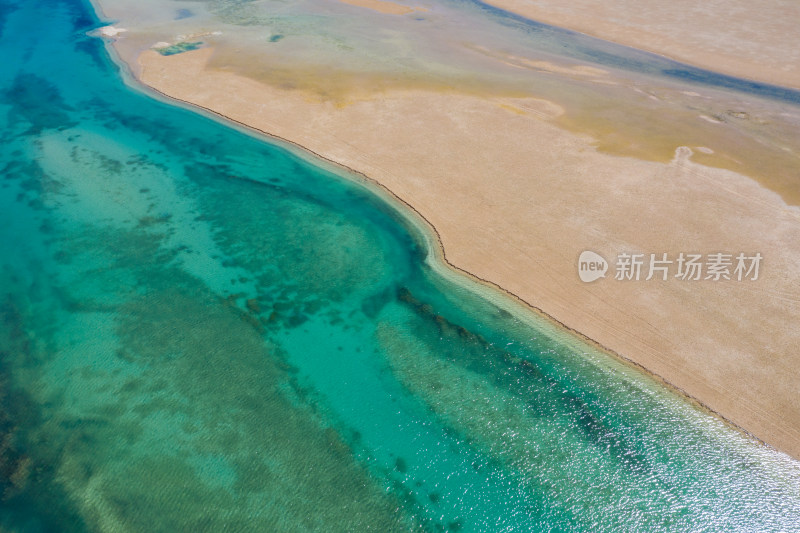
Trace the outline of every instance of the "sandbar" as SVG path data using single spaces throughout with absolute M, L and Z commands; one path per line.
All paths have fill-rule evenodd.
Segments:
M 402 15 L 410 13 L 414 11 L 414 8 L 398 3 L 386 0 L 338 0 L 341 2 L 346 4 L 369 9 L 385 14 L 398 15 Z
M 689 0 L 608 0 L 601 2 L 590 0 L 577 0 L 566 2 L 555 0 L 486 0 L 485 3 L 530 19 L 558 26 L 662 55 L 693 65 L 730 75 L 787 87 L 800 88 L 800 4 L 789 0 L 711 0 L 700 2 Z

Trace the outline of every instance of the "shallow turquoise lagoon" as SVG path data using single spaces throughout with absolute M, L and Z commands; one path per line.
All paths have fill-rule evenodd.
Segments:
M 494 303 L 439 276 L 430 268 L 425 235 L 366 187 L 271 144 L 186 110 L 161 103 L 125 85 L 100 40 L 85 35 L 99 24 L 88 5 L 77 0 L 1 1 L 0 6 L 0 331 L 0 531 L 226 532 L 230 531 L 800 531 L 800 466 L 785 456 L 756 443 L 646 377 L 535 322 L 516 320 L 511 304 Z

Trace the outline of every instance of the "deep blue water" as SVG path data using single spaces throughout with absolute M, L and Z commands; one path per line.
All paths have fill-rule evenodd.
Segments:
M 0 261 L 0 525 L 2 531 L 783 531 L 800 529 L 800 470 L 797 463 L 749 439 L 641 374 L 535 321 L 515 318 L 513 305 L 489 300 L 439 277 L 430 267 L 425 236 L 389 203 L 347 177 L 310 163 L 281 147 L 192 112 L 157 101 L 125 85 L 102 42 L 85 34 L 100 24 L 87 4 L 78 0 L 0 2 L 0 237 L 4 249 Z

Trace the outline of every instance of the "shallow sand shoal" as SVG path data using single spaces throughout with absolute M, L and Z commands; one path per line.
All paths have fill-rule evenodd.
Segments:
M 800 89 L 800 4 L 791 0 L 709 0 L 702 2 L 690 0 L 608 0 L 601 2 L 590 0 L 575 0 L 568 2 L 556 0 L 485 0 L 487 4 L 515 13 L 530 19 L 570 29 L 607 40 L 660 54 L 683 62 L 730 75 Z
M 796 394 L 800 376 L 800 305 L 800 213 L 753 180 L 732 172 L 695 165 L 688 158 L 689 150 L 680 150 L 671 164 L 656 163 L 598 153 L 588 137 L 568 133 L 548 122 L 560 112 L 558 106 L 536 99 L 488 98 L 423 91 L 392 91 L 344 106 L 322 101 L 300 91 L 272 87 L 235 74 L 205 68 L 213 49 L 204 49 L 167 57 L 148 50 L 140 56 L 141 80 L 164 94 L 196 104 L 290 141 L 369 176 L 407 202 L 437 229 L 450 263 L 507 290 L 571 328 L 654 373 L 768 443 L 800 459 L 800 396 Z M 758 281 L 614 281 L 613 262 L 619 253 L 760 252 L 765 258 Z M 604 255 L 612 264 L 608 278 L 588 285 L 580 282 L 576 271 L 578 254 L 587 248 Z
M 381 13 L 395 15 L 402 15 L 410 13 L 414 11 L 414 9 L 408 6 L 399 3 L 386 0 L 338 0 L 343 3 L 376 11 Z

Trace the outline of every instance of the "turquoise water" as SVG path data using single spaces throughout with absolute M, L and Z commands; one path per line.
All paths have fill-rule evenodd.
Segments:
M 100 41 L 84 34 L 98 23 L 89 6 L 76 0 L 10 2 L 0 1 L 0 233 L 3 245 L 0 274 L 0 531 L 790 531 L 800 529 L 800 468 L 796 462 L 749 439 L 644 376 L 555 333 L 549 326 L 524 324 L 502 307 L 440 277 L 428 265 L 425 237 L 387 203 L 362 186 L 278 147 L 186 110 L 161 103 L 126 86 Z

